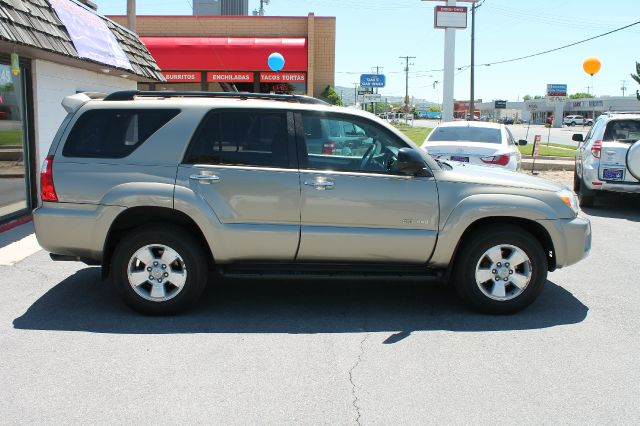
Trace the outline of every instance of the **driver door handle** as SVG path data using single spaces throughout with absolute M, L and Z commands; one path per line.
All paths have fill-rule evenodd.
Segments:
M 334 189 L 335 185 L 336 184 L 332 181 L 328 179 L 324 178 L 316 178 L 304 181 L 304 185 L 313 187 L 317 190 L 327 190 Z

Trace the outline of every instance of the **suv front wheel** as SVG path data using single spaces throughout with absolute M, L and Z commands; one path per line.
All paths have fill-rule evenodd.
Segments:
M 471 234 L 464 242 L 456 261 L 453 278 L 455 287 L 459 295 L 472 307 L 485 313 L 506 314 L 518 311 L 526 307 L 536 299 L 543 287 L 546 280 L 548 268 L 545 252 L 541 245 L 530 233 L 516 226 L 506 225 L 490 228 Z
M 119 243 L 114 252 L 111 267 L 112 282 L 126 303 L 138 312 L 150 315 L 171 315 L 183 310 L 200 296 L 207 282 L 207 261 L 200 243 L 185 229 L 167 224 L 163 225 L 158 224 L 140 227 L 133 230 Z

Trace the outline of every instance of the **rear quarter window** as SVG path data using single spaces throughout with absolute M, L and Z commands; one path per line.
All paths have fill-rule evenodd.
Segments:
M 129 155 L 152 135 L 174 118 L 180 111 L 176 109 L 96 109 L 85 112 L 76 122 L 63 148 L 63 156 L 68 157 L 91 158 L 108 158 L 112 159 L 123 158 Z

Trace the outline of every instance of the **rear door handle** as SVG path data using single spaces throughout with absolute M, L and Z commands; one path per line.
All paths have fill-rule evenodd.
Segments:
M 335 187 L 335 183 L 333 181 L 319 178 L 314 179 L 308 180 L 304 182 L 304 185 L 313 187 L 317 190 L 329 190 L 334 188 Z
M 209 184 L 216 183 L 220 182 L 221 178 L 219 176 L 210 174 L 192 174 L 191 176 L 190 174 L 190 179 L 202 184 Z

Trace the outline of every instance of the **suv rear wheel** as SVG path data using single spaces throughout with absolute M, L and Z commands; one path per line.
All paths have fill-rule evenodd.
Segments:
M 207 261 L 200 243 L 185 229 L 178 227 L 158 224 L 136 228 L 119 243 L 114 252 L 111 267 L 112 282 L 126 303 L 135 310 L 148 315 L 168 315 L 177 313 L 184 309 L 201 295 L 207 281 Z
M 546 280 L 548 268 L 545 252 L 540 243 L 529 233 L 523 229 L 515 226 L 506 225 L 491 228 L 473 233 L 465 240 L 457 258 L 453 277 L 455 287 L 458 293 L 469 305 L 482 312 L 496 314 L 506 314 L 518 311 L 526 307 L 536 299 L 543 287 Z
M 593 207 L 595 200 L 595 195 L 594 191 L 588 189 L 581 179 L 577 175 L 574 170 L 574 190 L 577 194 L 580 207 Z

